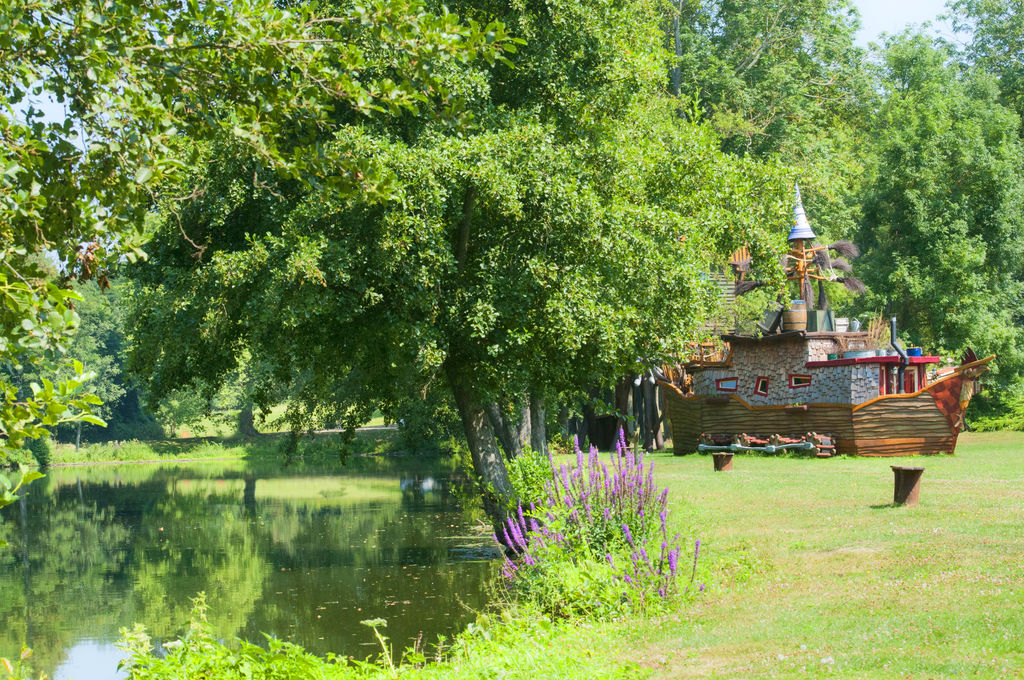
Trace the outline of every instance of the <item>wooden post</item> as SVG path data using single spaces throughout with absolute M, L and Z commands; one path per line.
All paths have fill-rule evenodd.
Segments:
M 897 505 L 917 505 L 919 501 L 920 482 L 925 468 L 921 467 L 897 466 L 890 466 L 894 473 L 894 498 L 893 503 Z

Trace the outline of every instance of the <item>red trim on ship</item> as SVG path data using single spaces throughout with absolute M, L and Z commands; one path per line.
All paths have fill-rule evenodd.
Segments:
M 738 377 L 729 377 L 727 378 L 716 379 L 716 389 L 721 392 L 736 392 L 738 389 Z
M 789 374 L 789 385 L 790 389 L 797 389 L 810 387 L 812 380 L 812 376 L 804 374 Z

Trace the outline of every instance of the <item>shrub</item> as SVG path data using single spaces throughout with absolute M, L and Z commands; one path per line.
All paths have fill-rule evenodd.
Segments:
M 516 558 L 507 557 L 502 569 L 512 596 L 534 603 L 553 616 L 613 616 L 632 610 L 644 610 L 667 599 L 674 591 L 680 553 L 677 535 L 669 539 L 667 524 L 667 488 L 656 493 L 653 478 L 653 463 L 645 463 L 644 454 L 628 450 L 621 431 L 617 449 L 606 464 L 593 446 L 585 456 L 576 444 L 575 464 L 552 468 L 545 501 L 525 508 L 520 505 L 503 527 L 503 535 L 494 539 L 518 551 Z
M 519 456 L 506 463 L 506 467 L 509 479 L 519 503 L 528 505 L 540 503 L 549 496 L 549 486 L 553 480 L 552 473 L 552 462 L 550 457 L 529 447 L 525 447 Z
M 1017 384 L 1013 390 L 994 398 L 976 400 L 980 403 L 975 407 L 972 401 L 972 409 L 980 413 L 969 422 L 975 431 L 1024 431 L 1024 390 L 1021 389 L 1024 385 Z
M 51 441 L 48 437 L 44 436 L 39 438 L 29 439 L 27 443 L 27 447 L 31 452 L 37 464 L 41 467 L 45 468 L 51 464 L 53 456 L 53 445 Z

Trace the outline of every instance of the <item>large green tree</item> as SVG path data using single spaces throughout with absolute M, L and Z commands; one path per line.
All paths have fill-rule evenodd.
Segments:
M 772 0 L 757 3 L 728 0 L 676 0 L 667 8 L 664 23 L 668 45 L 675 53 L 668 78 L 672 90 L 683 100 L 682 112 L 709 121 L 722 137 L 723 148 L 731 153 L 777 158 L 798 177 L 808 212 L 819 235 L 829 239 L 850 238 L 860 218 L 860 193 L 865 176 L 866 131 L 864 125 L 877 101 L 871 70 L 865 67 L 866 51 L 854 44 L 860 18 L 848 0 Z
M 784 182 L 776 169 L 719 152 L 720 141 L 709 127 L 680 120 L 663 86 L 666 63 L 658 2 L 612 3 L 567 1 L 459 3 L 460 13 L 498 17 L 524 43 L 512 65 L 461 65 L 438 76 L 462 93 L 475 124 L 461 131 L 423 120 L 363 125 L 353 135 L 361 152 L 373 156 L 397 188 L 391 200 L 375 201 L 264 179 L 261 160 L 229 141 L 207 147 L 207 159 L 182 190 L 196 198 L 177 206 L 153 241 L 151 262 L 137 271 L 144 287 L 134 315 L 135 371 L 150 378 L 156 392 L 188 384 L 197 377 L 215 386 L 244 351 L 277 368 L 269 374 L 293 396 L 293 427 L 363 422 L 375 405 L 390 413 L 408 395 L 441 387 L 455 399 L 478 475 L 490 489 L 484 504 L 498 514 L 511 492 L 498 442 L 503 428 L 518 429 L 522 412 L 511 405 L 581 390 L 683 349 L 717 301 L 705 274 L 719 258 L 745 242 L 766 262 L 781 240 L 786 212 L 780 197 Z
M 333 190 L 384 195 L 389 189 L 369 159 L 343 140 L 325 147 L 340 114 L 411 111 L 429 103 L 452 109 L 453 101 L 432 72 L 437 66 L 482 55 L 493 60 L 505 39 L 501 26 L 461 25 L 451 14 L 429 14 L 414 0 L 379 0 L 346 6 L 326 15 L 299 6 L 284 10 L 265 0 L 245 0 L 228 4 L 187 2 L 111 3 L 104 0 L 12 0 L 0 9 L 0 356 L 9 376 L 29 364 L 36 370 L 57 370 L 78 321 L 67 282 L 74 278 L 105 280 L 106 268 L 122 258 L 141 258 L 144 219 L 161 186 L 188 166 L 191 147 L 179 140 L 229 136 L 261 158 L 267 170 L 304 181 L 329 166 Z M 26 399 L 6 378 L 0 378 L 0 457 L 61 420 L 88 418 L 96 397 L 79 395 L 84 369 L 76 365 L 75 377 L 64 381 L 43 380 Z M 40 97 L 51 97 L 66 108 L 64 120 L 47 119 L 32 104 Z M 65 273 L 55 281 L 37 264 L 43 252 L 55 253 Z
M 876 168 L 866 201 L 861 244 L 867 248 L 861 271 L 872 292 L 864 306 L 897 315 L 913 343 L 952 353 L 970 346 L 980 353 L 997 353 L 998 369 L 1003 384 L 1019 378 L 1024 367 L 1024 345 L 1019 334 L 1024 315 L 1024 149 L 1018 136 L 1019 116 L 1000 102 L 998 84 L 986 73 L 958 65 L 951 47 L 920 35 L 901 35 L 889 41 L 883 55 L 883 103 L 874 120 Z
M 965 55 L 970 62 L 994 75 L 998 80 L 1002 102 L 1024 117 L 1024 4 L 1019 0 L 956 0 L 949 4 L 954 27 L 968 39 Z

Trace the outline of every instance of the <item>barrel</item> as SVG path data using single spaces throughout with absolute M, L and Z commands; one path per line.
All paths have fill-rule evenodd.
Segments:
M 783 312 L 783 320 L 784 330 L 789 331 L 801 331 L 806 330 L 807 324 L 807 309 L 805 301 L 801 300 L 791 300 L 789 307 Z

